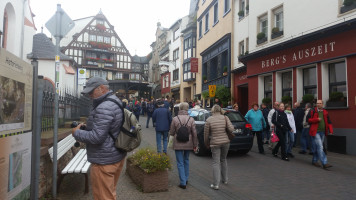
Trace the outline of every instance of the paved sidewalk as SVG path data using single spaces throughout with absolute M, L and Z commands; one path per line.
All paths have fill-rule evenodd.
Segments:
M 168 191 L 164 192 L 149 193 L 145 193 L 141 192 L 126 173 L 125 167 L 122 172 L 119 180 L 117 189 L 118 199 L 127 200 L 133 200 L 148 199 L 152 200 L 165 199 L 172 199 L 170 200 L 179 199 L 207 200 L 211 198 L 209 198 L 193 186 L 188 184 L 186 191 L 178 187 L 179 181 L 178 172 L 176 168 L 175 155 L 171 149 L 168 154 L 170 155 L 172 165 L 172 169 L 169 173 L 169 186 Z M 74 175 L 67 175 L 64 179 L 61 186 L 60 191 L 57 196 L 59 200 L 68 200 L 72 199 L 81 200 L 89 200 L 93 199 L 91 191 L 91 185 L 89 182 L 89 193 L 84 196 L 84 186 L 85 180 L 84 176 L 77 175 L 73 174 Z M 146 121 L 146 117 L 140 116 L 140 120 L 143 130 L 143 135 L 142 142 L 140 147 L 151 147 L 156 148 L 155 133 L 154 129 L 152 127 L 148 129 L 145 128 Z M 191 156 L 195 156 L 192 153 Z

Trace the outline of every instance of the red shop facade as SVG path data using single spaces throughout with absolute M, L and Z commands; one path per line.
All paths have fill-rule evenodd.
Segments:
M 261 104 L 264 98 L 270 98 L 272 102 L 290 98 L 291 102 L 302 102 L 303 97 L 307 94 L 313 95 L 315 100 L 321 98 L 324 102 L 324 106 L 328 111 L 334 127 L 334 136 L 328 137 L 328 150 L 332 151 L 356 155 L 356 111 L 356 19 L 353 19 L 291 40 L 239 57 L 240 61 L 244 63 L 246 69 L 238 70 L 234 70 L 234 98 L 239 104 L 240 109 L 247 109 L 254 102 Z

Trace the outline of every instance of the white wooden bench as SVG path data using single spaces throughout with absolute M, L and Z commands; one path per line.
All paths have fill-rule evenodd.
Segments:
M 57 172 L 59 177 L 57 183 L 57 191 L 59 192 L 60 185 L 65 175 L 70 174 L 83 174 L 85 177 L 85 193 L 88 193 L 88 172 L 91 165 L 91 163 L 87 161 L 87 154 L 86 149 L 80 149 L 71 160 L 64 168 L 61 172 L 58 168 L 58 172 Z M 73 147 L 76 141 L 74 137 L 70 134 L 59 142 L 58 141 L 57 160 L 58 160 L 69 150 Z M 53 163 L 53 147 L 51 147 L 48 151 L 51 159 Z M 74 155 L 73 149 L 72 151 L 73 155 Z

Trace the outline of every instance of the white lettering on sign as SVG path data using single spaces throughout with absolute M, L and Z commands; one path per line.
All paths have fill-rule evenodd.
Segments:
M 292 59 L 293 63 L 295 61 L 301 60 L 305 58 L 312 57 L 319 55 L 325 54 L 329 52 L 333 52 L 335 47 L 336 43 L 334 40 L 333 42 L 327 43 L 309 48 L 297 51 L 292 53 Z M 282 55 L 277 57 L 261 61 L 261 67 L 263 68 L 268 67 L 272 67 L 277 65 L 286 63 L 287 61 L 287 57 L 286 55 Z

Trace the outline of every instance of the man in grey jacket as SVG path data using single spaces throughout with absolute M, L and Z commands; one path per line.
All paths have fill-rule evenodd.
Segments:
M 94 199 L 96 200 L 109 199 L 116 200 L 116 188 L 119 177 L 125 161 L 126 152 L 119 151 L 114 145 L 114 140 L 110 137 L 109 132 L 111 132 L 115 138 L 118 136 L 123 119 L 123 115 L 122 111 L 117 104 L 106 99 L 110 99 L 116 101 L 122 106 L 122 103 L 113 93 L 109 88 L 107 80 L 97 77 L 92 77 L 86 82 L 86 87 L 81 93 L 87 95 L 93 100 L 93 108 L 87 121 L 85 130 L 81 130 L 80 128 L 83 124 L 78 125 L 76 128 L 73 128 L 72 133 L 76 140 L 81 142 L 86 143 L 87 151 L 88 161 L 92 163 L 90 174 Z

